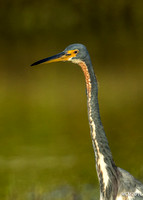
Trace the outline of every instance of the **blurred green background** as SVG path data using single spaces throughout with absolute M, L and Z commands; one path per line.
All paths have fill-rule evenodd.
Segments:
M 58 53 L 71 43 L 83 43 L 88 48 L 97 77 L 99 84 L 99 98 L 101 117 L 109 142 L 114 159 L 117 165 L 133 174 L 138 179 L 143 182 L 143 128 L 142 124 L 143 114 L 143 20 L 143 0 L 134 1 L 112 0 L 107 1 L 79 0 L 64 1 L 52 0 L 29 0 L 1 0 L 0 13 L 0 94 L 0 199 L 13 200 L 48 200 L 66 199 L 70 200 L 93 199 L 98 199 L 99 195 L 99 187 L 95 169 L 94 156 L 89 131 L 86 103 L 85 84 L 83 75 L 79 67 L 70 63 L 57 63 L 32 67 L 29 66 L 35 61 Z

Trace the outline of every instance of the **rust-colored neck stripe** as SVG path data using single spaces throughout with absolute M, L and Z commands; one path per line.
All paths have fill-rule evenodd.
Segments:
M 85 78 L 86 82 L 87 92 L 90 99 L 91 97 L 91 82 L 90 75 L 88 71 L 88 69 L 85 63 L 86 62 L 81 62 L 77 63 L 79 64 L 82 69 L 82 70 L 84 73 Z

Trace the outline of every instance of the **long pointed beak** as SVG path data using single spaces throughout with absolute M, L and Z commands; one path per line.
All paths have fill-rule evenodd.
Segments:
M 64 51 L 60 53 L 50 57 L 46 58 L 43 59 L 33 63 L 31 66 L 32 66 L 44 63 L 49 63 L 61 61 L 69 61 L 74 57 L 76 57 L 76 54 L 80 51 L 77 49 L 73 50 Z
M 32 66 L 44 63 L 49 63 L 53 62 L 64 61 L 68 59 L 64 59 L 68 56 L 64 56 L 67 54 L 65 52 L 61 52 L 61 53 L 55 55 L 47 58 L 42 59 L 36 62 L 35 62 L 32 64 L 30 65 Z

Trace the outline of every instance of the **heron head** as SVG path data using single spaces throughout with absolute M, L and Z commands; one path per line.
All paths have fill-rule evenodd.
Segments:
M 85 61 L 89 55 L 87 50 L 85 46 L 81 44 L 72 44 L 70 45 L 63 51 L 62 52 L 50 57 L 46 58 L 43 59 L 36 62 L 31 65 L 32 66 L 44 63 L 49 63 L 61 61 L 70 61 L 74 63 L 78 63 L 82 61 Z

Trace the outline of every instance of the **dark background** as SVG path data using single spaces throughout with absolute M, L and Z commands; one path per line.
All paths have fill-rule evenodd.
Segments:
M 0 121 L 0 195 L 2 199 L 35 200 L 48 199 L 52 200 L 57 199 L 98 199 L 99 189 L 95 168 L 94 157 L 89 131 L 86 104 L 85 85 L 83 75 L 79 67 L 70 63 L 58 63 L 33 67 L 29 66 L 35 61 L 53 55 L 61 51 L 70 44 L 75 43 L 83 43 L 88 48 L 99 84 L 99 98 L 101 117 L 116 164 L 130 172 L 143 183 L 143 128 L 142 124 L 143 114 L 143 2 L 142 0 L 132 1 L 123 0 L 113 1 L 74 0 L 68 1 L 49 0 L 33 1 L 19 0 L 7 1 L 1 0 L 0 11 Z

